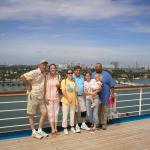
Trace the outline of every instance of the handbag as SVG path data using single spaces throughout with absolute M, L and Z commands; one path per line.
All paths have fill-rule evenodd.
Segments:
M 108 102 L 109 105 L 113 106 L 114 105 L 114 101 L 115 101 L 114 97 L 109 97 Z

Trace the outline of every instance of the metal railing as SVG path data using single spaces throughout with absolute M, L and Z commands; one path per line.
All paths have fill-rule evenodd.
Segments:
M 116 108 L 118 112 L 118 113 L 121 117 L 122 114 L 126 115 L 139 115 L 146 114 L 144 113 L 150 114 L 150 86 L 135 86 L 137 87 L 131 86 L 133 87 L 129 86 L 131 87 L 126 87 L 116 88 L 116 92 L 123 91 L 126 93 L 117 93 L 116 96 Z M 122 112 L 121 110 L 126 108 L 126 110 Z M 131 95 L 132 98 L 130 99 L 128 99 Z M 123 97 L 123 99 L 119 98 L 122 97 Z M 127 97 L 129 97 L 128 98 L 124 98 Z M 126 103 L 126 105 L 123 104 Z M 137 108 L 136 109 L 136 110 L 133 109 Z M 132 102 L 131 104 L 129 103 Z
M 27 102 L 26 100 L 26 96 L 25 91 L 12 92 L 8 92 L 4 93 L 1 90 L 0 95 L 0 132 L 5 132 L 12 131 L 16 130 L 29 129 L 28 118 L 26 114 L 26 106 L 25 106 Z M 149 86 L 145 86 L 127 87 L 117 87 L 115 88 L 116 94 L 116 110 L 121 117 L 127 115 L 135 115 L 150 114 L 150 84 Z M 35 125 L 38 125 L 39 113 L 35 118 Z M 59 117 L 59 124 L 61 123 L 61 119 L 62 115 L 60 110 Z M 45 127 L 50 125 L 49 124 L 47 119 L 45 122 Z

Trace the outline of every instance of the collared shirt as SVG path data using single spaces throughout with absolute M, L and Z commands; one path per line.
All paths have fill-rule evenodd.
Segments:
M 77 87 L 77 95 L 79 96 L 83 96 L 84 92 L 84 77 L 85 76 L 81 75 L 79 77 L 74 74 L 73 77 L 73 79 Z
M 103 70 L 101 74 L 102 76 L 102 88 L 99 94 L 100 98 L 102 102 L 102 103 L 107 104 L 108 102 L 108 100 L 110 96 L 110 89 L 115 86 L 115 84 L 111 76 L 108 72 L 104 71 Z M 95 74 L 95 72 L 93 72 L 91 78 L 94 78 Z
M 44 93 L 44 87 L 45 77 L 45 73 L 42 73 L 40 69 L 41 68 L 37 68 L 37 69 L 31 71 L 24 74 L 24 75 L 26 79 L 31 81 L 32 88 L 31 93 L 39 97 L 39 99 L 43 99 Z
M 51 101 L 59 100 L 59 96 L 60 98 L 59 94 L 58 89 L 56 85 L 59 84 L 60 80 L 59 82 L 59 77 L 60 76 L 56 75 L 53 77 L 52 78 L 50 74 L 49 74 L 47 75 L 46 76 L 46 98 Z

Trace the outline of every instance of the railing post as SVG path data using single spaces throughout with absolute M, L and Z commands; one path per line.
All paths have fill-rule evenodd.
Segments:
M 113 111 L 116 112 L 117 112 L 117 105 L 116 107 L 117 102 L 117 98 L 116 97 L 117 97 L 117 93 L 114 93 L 115 96 L 114 100 Z
M 141 115 L 142 107 L 142 88 L 140 88 L 140 92 L 139 105 L 139 115 Z

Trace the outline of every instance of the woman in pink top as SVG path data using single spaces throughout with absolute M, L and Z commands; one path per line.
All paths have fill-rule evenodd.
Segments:
M 59 109 L 60 100 L 60 96 L 58 88 L 60 87 L 61 78 L 59 74 L 58 76 L 56 73 L 56 66 L 55 64 L 51 64 L 50 67 L 50 72 L 46 75 L 45 90 L 45 100 L 48 114 L 48 118 L 50 123 L 52 135 L 56 135 L 57 133 L 57 124 Z

